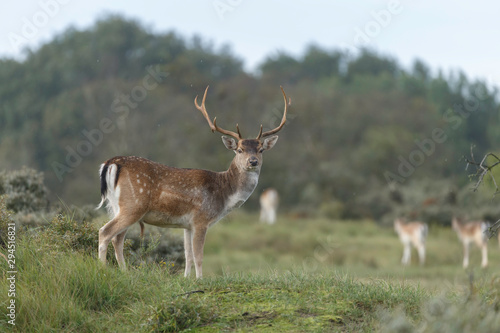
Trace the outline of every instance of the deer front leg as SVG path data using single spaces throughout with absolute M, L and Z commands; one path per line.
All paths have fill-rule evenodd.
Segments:
M 186 277 L 190 275 L 192 265 L 194 260 L 193 255 L 192 237 L 193 235 L 192 231 L 189 229 L 184 229 L 184 238 L 185 260 L 185 271 L 184 276 Z
M 202 278 L 202 270 L 203 254 L 203 250 L 207 231 L 207 227 L 198 227 L 193 230 L 192 245 L 193 252 L 196 274 L 196 278 Z
M 403 265 L 407 265 L 410 262 L 411 252 L 410 244 L 409 243 L 405 243 L 404 245 L 404 249 L 403 253 L 402 262 Z
M 420 244 L 418 248 L 418 252 L 419 256 L 420 265 L 424 265 L 425 263 L 425 246 L 424 244 Z
M 466 242 L 463 243 L 464 253 L 463 264 L 463 268 L 467 268 L 469 263 L 469 244 Z
M 260 219 L 259 217 L 260 222 L 267 222 L 265 210 L 262 208 L 261 207 L 260 214 Z M 499 243 L 500 241 L 500 236 L 499 238 Z
M 276 210 L 272 210 L 270 213 L 270 218 L 271 224 L 274 224 L 276 221 Z
M 481 248 L 482 252 L 482 265 L 481 263 L 482 268 L 486 268 L 488 266 L 487 249 L 487 245 L 485 244 L 483 244 Z

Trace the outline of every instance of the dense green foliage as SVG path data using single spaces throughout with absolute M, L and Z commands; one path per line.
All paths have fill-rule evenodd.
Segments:
M 366 49 L 354 56 L 341 50 L 326 50 L 312 45 L 299 57 L 277 52 L 261 64 L 259 73 L 248 73 L 243 70 L 242 62 L 227 46 L 217 47 L 197 37 L 185 38 L 175 33 L 153 33 L 137 22 L 113 16 L 98 21 L 92 28 L 84 30 L 72 28 L 35 50 L 27 51 L 25 60 L 0 59 L 0 169 L 16 169 L 24 165 L 43 171 L 53 199 L 58 197 L 69 203 L 86 204 L 99 202 L 99 184 L 97 172 L 100 163 L 115 155 L 140 155 L 172 166 L 224 170 L 232 157 L 209 128 L 193 104 L 193 100 L 210 83 L 206 107 L 222 127 L 233 129 L 238 122 L 245 137 L 256 135 L 260 123 L 266 128 L 274 127 L 281 115 L 283 104 L 279 86 L 283 85 L 293 102 L 288 122 L 276 147 L 266 155 L 258 191 L 271 185 L 280 191 L 282 206 L 309 213 L 320 206 L 329 214 L 343 218 L 389 218 L 393 205 L 409 203 L 409 198 L 394 192 L 394 188 L 413 186 L 424 180 L 431 182 L 444 179 L 443 192 L 420 192 L 417 211 L 404 207 L 406 215 L 426 216 L 421 207 L 428 199 L 447 200 L 450 192 L 460 190 L 468 183 L 461 156 L 468 154 L 471 144 L 477 145 L 476 154 L 496 149 L 500 136 L 500 120 L 497 93 L 480 80 L 471 80 L 460 72 L 436 73 L 418 59 L 410 68 L 405 68 L 392 58 Z M 253 198 L 246 207 L 255 207 L 258 201 Z

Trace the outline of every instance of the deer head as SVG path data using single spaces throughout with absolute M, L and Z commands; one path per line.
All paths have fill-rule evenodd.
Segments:
M 207 86 L 200 106 L 197 102 L 197 95 L 194 101 L 196 107 L 203 115 L 211 128 L 212 132 L 216 131 L 225 135 L 222 140 L 227 149 L 234 151 L 236 155 L 233 162 L 241 172 L 245 171 L 252 172 L 260 172 L 260 168 L 262 164 L 262 152 L 269 150 L 277 143 L 278 136 L 274 134 L 281 130 L 286 121 L 287 108 L 292 101 L 287 99 L 286 95 L 282 87 L 281 88 L 284 98 L 285 106 L 283 116 L 280 125 L 272 130 L 264 132 L 262 124 L 258 136 L 254 139 L 244 139 L 241 134 L 238 124 L 236 126 L 237 132 L 226 130 L 217 126 L 216 121 L 216 117 L 211 121 L 205 106 L 206 95 L 209 87 Z

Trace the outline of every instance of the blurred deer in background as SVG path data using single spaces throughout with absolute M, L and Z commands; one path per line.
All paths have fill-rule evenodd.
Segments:
M 481 250 L 482 256 L 482 260 L 481 265 L 484 269 L 488 265 L 487 242 L 488 238 L 487 235 L 487 231 L 489 227 L 489 223 L 482 221 L 475 221 L 467 223 L 462 223 L 458 218 L 454 217 L 452 219 L 452 227 L 456 232 L 459 238 L 463 245 L 464 258 L 463 259 L 463 268 L 467 268 L 469 264 L 469 247 L 470 243 L 474 242 Z
M 420 263 L 422 266 L 425 262 L 425 246 L 426 238 L 428 234 L 428 225 L 422 222 L 417 222 L 403 223 L 401 219 L 396 219 L 394 222 L 394 228 L 404 246 L 403 256 L 401 261 L 403 265 L 408 265 L 411 260 L 411 244 L 417 249 Z
M 139 157 L 113 157 L 100 166 L 101 194 L 102 200 L 98 207 L 99 209 L 107 199 L 109 212 L 114 217 L 99 230 L 99 259 L 105 264 L 107 250 L 110 240 L 114 246 L 116 259 L 121 268 L 125 269 L 123 250 L 125 236 L 128 228 L 138 221 L 143 229 L 143 223 L 168 228 L 183 228 L 186 265 L 184 275 L 189 276 L 194 261 L 197 279 L 202 277 L 203 249 L 207 230 L 232 210 L 242 205 L 252 193 L 257 185 L 262 163 L 262 153 L 274 146 L 278 138 L 275 134 L 281 130 L 286 122 L 287 108 L 290 103 L 281 87 L 285 103 L 284 113 L 280 124 L 274 129 L 264 132 L 261 125 L 259 135 L 254 139 L 243 139 L 237 124 L 237 133 L 217 127 L 215 118 L 211 121 L 205 107 L 205 103 L 208 87 L 207 85 L 201 105 L 197 104 L 197 96 L 194 101 L 197 109 L 201 111 L 212 131 L 223 133 L 222 140 L 227 149 L 234 151 L 235 155 L 227 171 L 215 172 L 198 169 L 183 169 L 171 167 Z
M 260 197 L 260 204 L 261 208 L 260 213 L 260 221 L 270 224 L 274 224 L 276 220 L 278 204 L 279 204 L 279 196 L 277 191 L 273 188 L 269 188 L 262 193 Z

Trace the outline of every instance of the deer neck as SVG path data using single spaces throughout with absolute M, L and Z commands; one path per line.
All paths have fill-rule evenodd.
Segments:
M 224 187 L 227 188 L 225 202 L 226 200 L 225 209 L 227 212 L 242 205 L 249 197 L 253 192 L 257 186 L 260 172 L 260 169 L 248 171 L 239 168 L 234 161 L 233 161 L 227 171 L 222 174 Z

